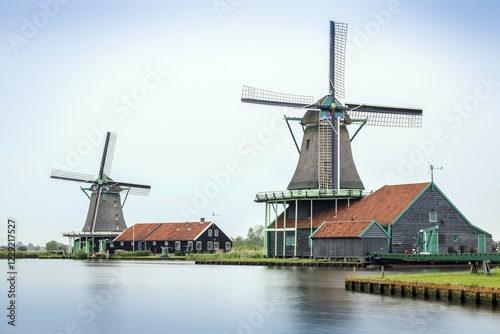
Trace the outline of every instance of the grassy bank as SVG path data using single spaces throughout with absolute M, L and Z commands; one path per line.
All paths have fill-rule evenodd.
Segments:
M 63 257 L 62 254 L 52 253 L 44 251 L 16 251 L 15 253 L 15 257 L 16 259 L 29 258 L 54 258 L 59 259 Z M 7 259 L 9 255 L 8 256 L 9 252 L 5 251 L 0 251 L 0 259 Z
M 405 274 L 385 275 L 383 278 L 381 275 L 373 276 L 365 276 L 369 279 L 379 279 L 384 280 L 409 282 L 428 283 L 455 285 L 470 287 L 487 287 L 500 288 L 500 267 L 492 269 L 492 275 L 485 275 L 482 273 L 472 274 L 468 272 L 436 273 L 414 274 Z
M 254 247 L 250 248 L 244 247 L 234 247 L 231 251 L 227 252 L 214 253 L 206 254 L 198 254 L 192 253 L 186 256 L 186 260 L 220 260 L 225 259 L 229 260 L 234 259 L 234 260 L 239 259 L 263 259 L 263 251 L 262 247 Z

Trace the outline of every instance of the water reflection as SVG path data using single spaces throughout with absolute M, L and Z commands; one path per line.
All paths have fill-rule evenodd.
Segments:
M 243 266 L 202 266 L 187 262 L 93 261 L 31 260 L 22 260 L 19 266 L 19 317 L 15 332 L 22 333 L 106 333 L 131 333 L 149 331 L 199 333 L 343 333 L 409 333 L 438 332 L 468 333 L 472 330 L 497 326 L 498 312 L 490 307 L 461 306 L 438 301 L 411 300 L 406 298 L 374 295 L 344 291 L 344 278 L 353 272 L 347 269 Z M 15 333 L 3 322 L 0 326 L 0 333 Z M 373 271 L 357 270 L 357 276 L 373 274 Z

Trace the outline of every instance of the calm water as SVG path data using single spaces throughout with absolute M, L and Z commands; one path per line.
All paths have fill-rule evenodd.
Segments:
M 344 279 L 352 270 L 320 268 L 280 268 L 249 266 L 204 266 L 180 262 L 105 262 L 25 259 L 18 262 L 17 326 L 13 328 L 7 325 L 7 286 L 4 279 L 0 286 L 3 315 L 0 325 L 0 333 L 58 333 L 150 333 L 155 330 L 161 333 L 347 333 L 471 333 L 483 328 L 497 333 L 500 329 L 500 310 L 494 310 L 490 307 L 462 306 L 436 301 L 425 301 L 344 291 Z M 374 272 L 357 270 L 358 275 L 374 274 Z

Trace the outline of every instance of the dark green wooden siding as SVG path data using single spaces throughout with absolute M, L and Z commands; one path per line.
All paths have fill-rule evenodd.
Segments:
M 402 253 L 406 250 L 411 252 L 418 237 L 418 232 L 422 229 L 438 226 L 439 243 L 439 253 L 448 253 L 451 249 L 460 250 L 466 249 L 469 251 L 478 247 L 478 235 L 486 233 L 485 232 L 467 222 L 458 211 L 440 191 L 430 186 L 401 217 L 397 222 L 392 225 L 392 230 L 391 235 L 392 239 L 391 244 L 393 253 Z M 437 222 L 429 222 L 429 213 L 433 208 L 437 213 Z M 491 253 L 491 238 L 488 234 L 486 237 L 486 251 Z

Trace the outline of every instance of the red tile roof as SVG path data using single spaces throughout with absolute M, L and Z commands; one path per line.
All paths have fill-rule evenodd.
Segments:
M 136 224 L 133 226 L 128 228 L 119 235 L 114 241 L 124 241 L 139 240 L 143 240 L 149 235 L 160 226 L 160 223 L 142 223 L 140 224 Z
M 395 185 L 387 185 L 383 187 L 359 201 L 351 202 L 351 207 L 339 209 L 336 217 L 330 220 L 337 221 L 368 221 L 376 220 L 380 225 L 385 226 L 389 225 L 394 222 L 397 217 L 406 209 L 430 183 L 422 183 Z
M 347 221 L 343 222 L 326 222 L 314 233 L 313 238 L 352 238 L 359 237 L 372 222 L 372 221 Z
M 325 221 L 371 221 L 376 220 L 380 225 L 385 226 L 390 225 L 417 197 L 429 184 L 429 182 L 422 183 L 395 185 L 387 185 L 360 200 L 351 200 L 349 207 L 346 201 L 338 201 L 337 214 L 334 207 L 322 211 L 313 216 L 313 227 L 315 228 L 321 225 Z M 308 228 L 312 225 L 310 219 L 299 219 L 297 222 L 297 227 L 302 228 Z M 287 219 L 286 226 L 291 228 L 295 227 L 295 222 L 293 218 Z M 277 228 L 283 228 L 283 213 L 278 218 Z M 267 228 L 275 228 L 274 223 Z
M 204 222 L 160 223 L 138 223 L 121 233 L 114 241 L 126 241 L 139 240 L 144 241 L 167 240 L 174 240 L 178 241 L 193 240 L 213 223 L 206 221 Z

